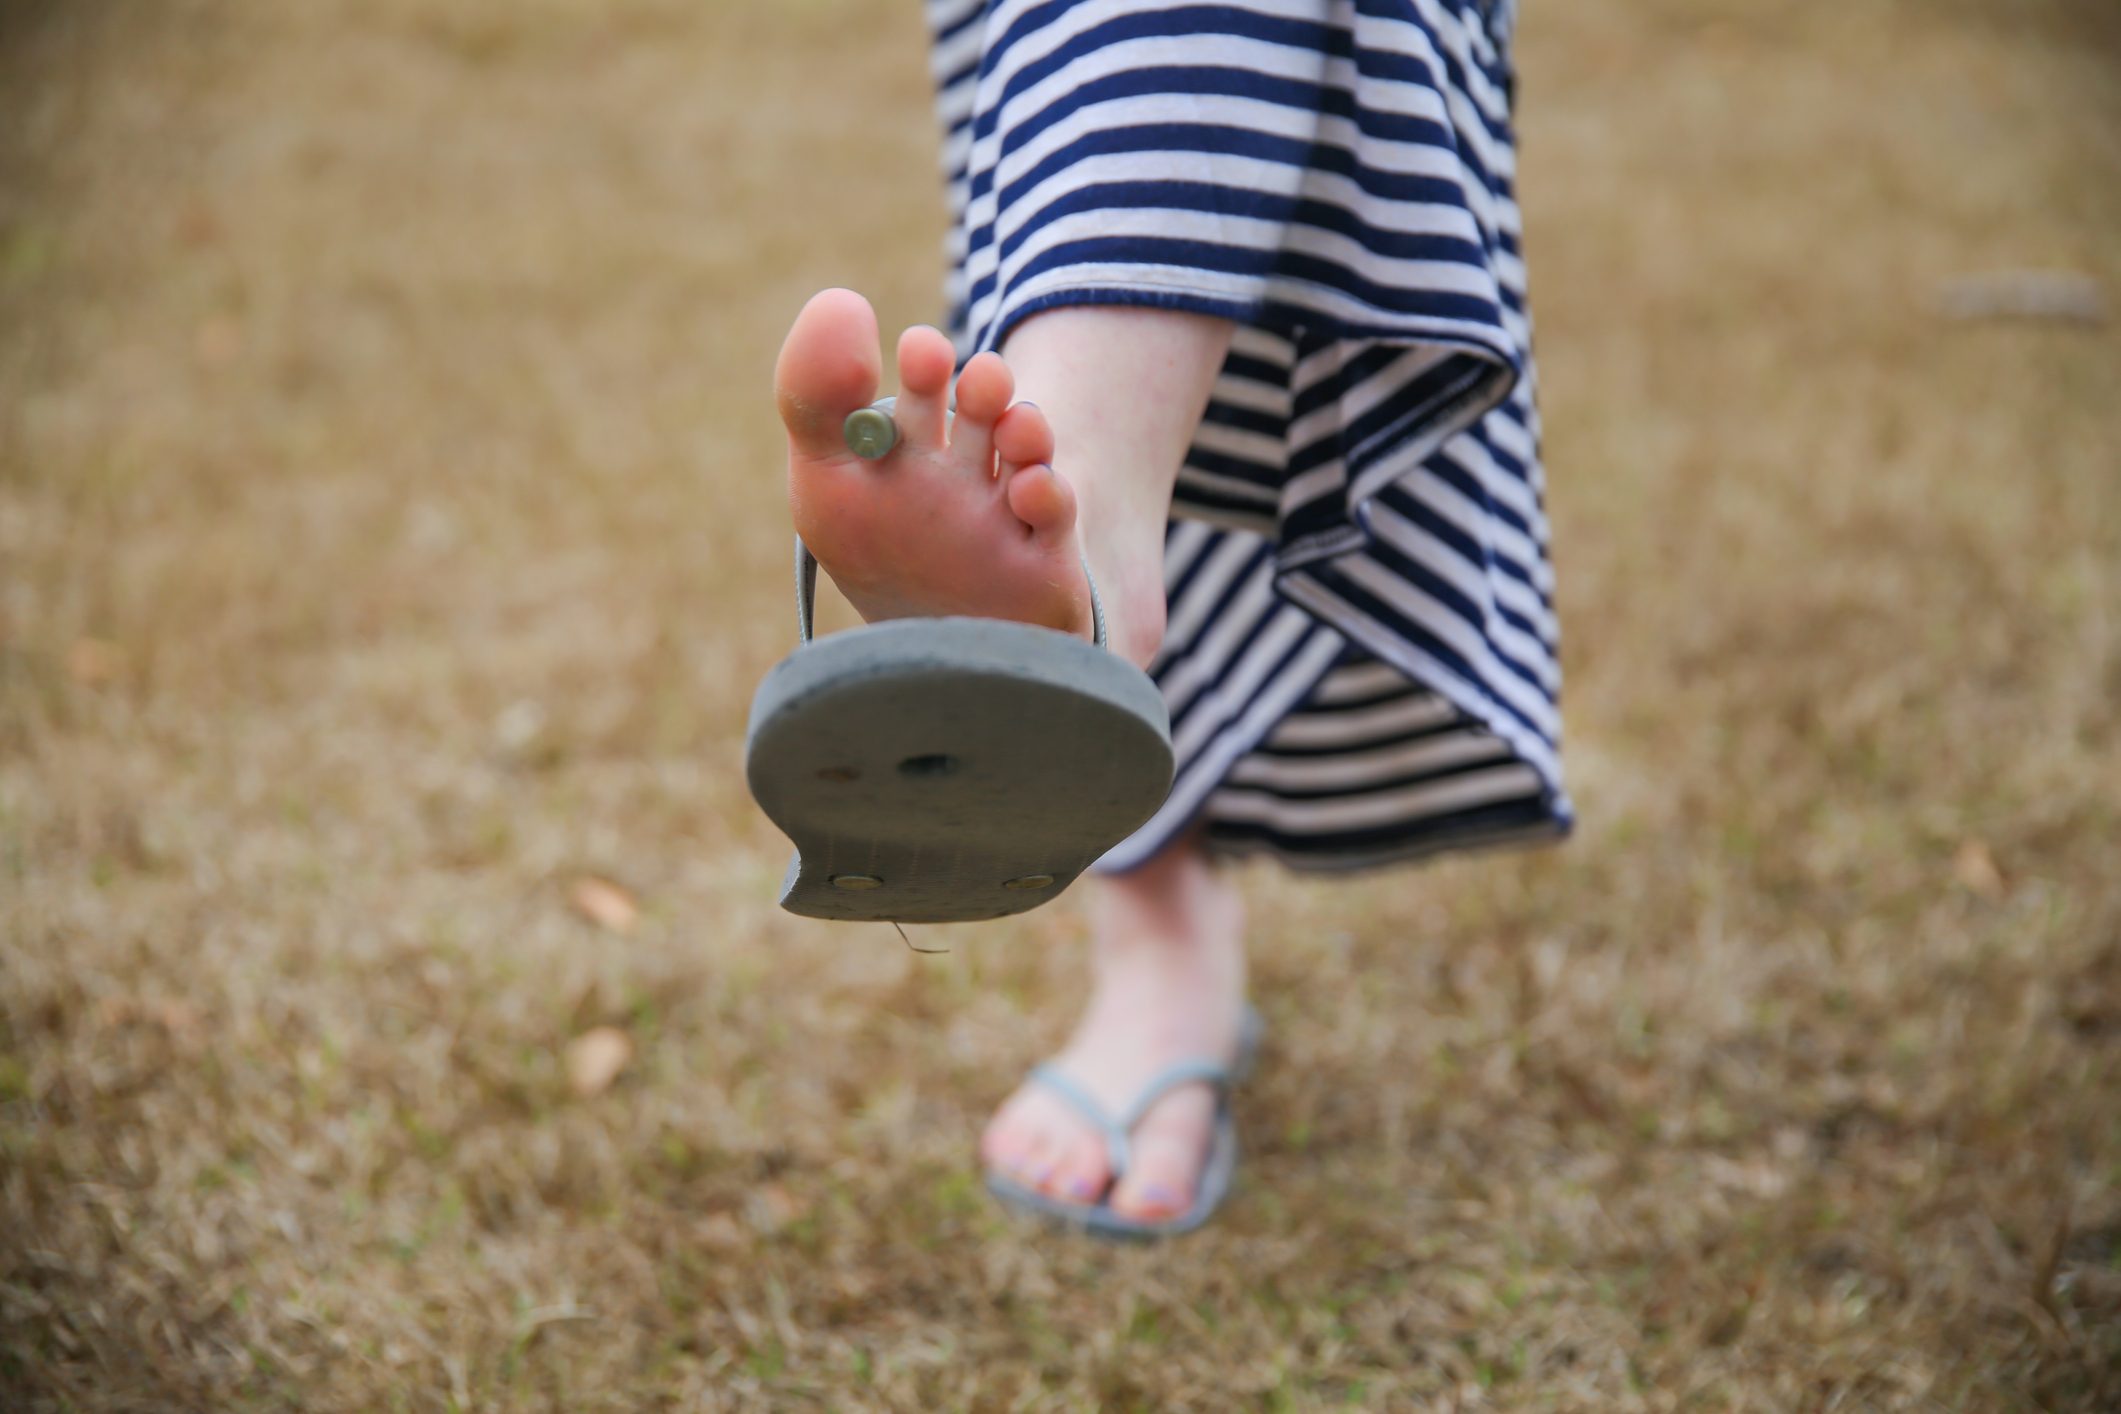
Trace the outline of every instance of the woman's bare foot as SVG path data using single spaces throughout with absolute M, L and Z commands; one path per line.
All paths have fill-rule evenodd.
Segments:
M 1160 1070 L 1185 1059 L 1231 1060 L 1238 1044 L 1244 1007 L 1243 909 L 1235 888 L 1216 875 L 1199 849 L 1187 843 L 1167 850 L 1139 872 L 1100 882 L 1094 911 L 1096 980 L 1091 1004 L 1056 1064 L 1111 1114 L 1120 1114 Z M 1121 1215 L 1150 1222 L 1176 1217 L 1191 1206 L 1213 1131 L 1216 1098 L 1205 1085 L 1182 1086 L 1153 1106 L 1134 1129 L 1132 1166 L 1117 1186 L 1112 1183 L 1104 1140 L 1077 1111 L 1039 1084 L 1026 1083 L 1002 1106 L 982 1138 L 981 1158 L 989 1167 L 1061 1201 L 1088 1205 L 1104 1200 Z
M 945 417 L 953 350 L 938 331 L 914 327 L 898 344 L 900 445 L 878 462 L 855 458 L 842 442 L 844 418 L 877 397 L 880 375 L 875 316 L 864 299 L 848 290 L 826 290 L 807 303 L 785 341 L 776 370 L 777 399 L 790 438 L 790 497 L 797 530 L 865 619 L 951 614 L 1005 618 L 1088 634 L 1092 612 L 1083 559 L 1097 575 L 1113 650 L 1145 667 L 1160 645 L 1165 621 L 1161 558 L 1173 484 L 1229 346 L 1229 321 L 1179 311 L 1111 306 L 1065 307 L 1032 315 L 1010 331 L 1002 356 L 981 353 L 959 375 L 955 424 Z M 1064 445 L 1065 478 L 1052 467 L 1056 436 Z
M 1007 363 L 993 352 L 972 358 L 957 381 L 955 420 L 946 414 L 954 357 L 950 342 L 937 330 L 914 326 L 898 341 L 898 443 L 888 455 L 872 462 L 853 455 L 842 438 L 845 418 L 879 396 L 878 324 L 866 299 L 838 288 L 813 297 L 798 317 L 781 350 L 775 373 L 777 400 L 790 440 L 789 495 L 796 530 L 865 620 L 959 614 L 1015 620 L 1089 636 L 1093 614 L 1077 531 L 1075 492 L 1051 467 L 1055 438 L 1042 412 L 1028 403 L 1011 404 L 1016 384 Z

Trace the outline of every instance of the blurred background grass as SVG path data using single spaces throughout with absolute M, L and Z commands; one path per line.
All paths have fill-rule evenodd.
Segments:
M 2121 289 L 2121 18 L 2102 0 L 1591 0 L 1528 4 L 1521 35 L 1524 172 L 1582 831 L 1566 849 L 1324 885 L 1250 874 L 1270 1065 L 1245 1101 L 1245 1184 L 1213 1231 L 1156 1252 L 1111 1252 L 1013 1227 L 978 1192 L 970 1142 L 1017 1072 L 1059 1039 L 1083 983 L 1073 910 L 915 940 L 785 919 L 770 906 L 786 848 L 746 800 L 736 762 L 749 690 L 791 639 L 770 356 L 801 299 L 828 282 L 864 288 L 889 326 L 935 316 L 941 225 L 918 15 L 899 2 L 0 0 L 0 1405 L 31 1408 L 874 1407 L 2113 1408 L 2121 1384 L 2121 342 L 2110 319 L 1956 321 L 1938 308 L 1950 280 L 2030 266 Z

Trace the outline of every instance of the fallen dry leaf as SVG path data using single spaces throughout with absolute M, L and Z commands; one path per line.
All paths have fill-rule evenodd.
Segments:
M 771 1235 L 803 1216 L 807 1206 L 781 1184 L 768 1182 L 753 1190 L 746 1203 L 747 1215 L 755 1229 L 766 1235 Z
M 106 1027 L 116 1027 L 138 1024 L 156 1025 L 171 1031 L 187 1031 L 195 1028 L 198 1022 L 197 1010 L 185 1001 L 112 996 L 103 999 L 98 1007 L 100 1018 Z
M 85 686 L 98 686 L 114 680 L 123 671 L 124 651 L 115 643 L 86 636 L 75 641 L 68 650 L 66 660 L 68 674 L 76 682 Z
M 565 1049 L 564 1064 L 570 1087 L 577 1096 L 584 1099 L 593 1098 L 608 1089 L 632 1059 L 634 1048 L 629 1035 L 618 1028 L 604 1026 L 594 1028 L 575 1038 Z
M 1960 845 L 1954 855 L 1953 866 L 1954 875 L 1962 886 L 1980 897 L 1993 900 L 2002 898 L 2007 891 L 2007 884 L 1987 844 L 1979 839 L 1969 839 Z
M 201 204 L 194 204 L 181 211 L 175 225 L 175 234 L 181 244 L 193 247 L 201 247 L 217 243 L 224 235 L 222 224 L 211 209 Z
M 201 323 L 196 331 L 195 346 L 199 359 L 209 366 L 218 367 L 228 365 L 241 354 L 244 343 L 242 327 L 234 320 L 225 316 L 216 316 Z
M 2106 323 L 2107 311 L 2103 288 L 2094 277 L 2072 270 L 1994 270 L 1948 280 L 1938 291 L 1938 308 L 1948 317 L 1965 321 L 2022 320 L 2096 326 Z
M 493 728 L 497 744 L 504 753 L 520 755 L 531 749 L 547 724 L 547 715 L 541 705 L 530 699 L 521 699 L 507 706 L 496 718 Z
M 194 1050 L 201 1040 L 200 1017 L 196 1008 L 187 1001 L 111 996 L 102 999 L 98 1007 L 98 1019 L 105 1030 L 121 1030 L 133 1027 L 145 1027 L 159 1029 L 182 1050 Z
M 574 881 L 569 892 L 570 902 L 581 915 L 609 931 L 623 935 L 631 934 L 639 921 L 639 908 L 632 895 L 622 887 L 608 880 L 594 876 L 582 876 Z

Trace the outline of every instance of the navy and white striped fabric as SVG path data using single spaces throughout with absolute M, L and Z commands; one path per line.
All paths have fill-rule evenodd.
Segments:
M 1180 767 L 1169 802 L 1103 865 L 1126 870 L 1195 825 L 1213 849 L 1270 852 L 1299 867 L 1357 867 L 1473 844 L 1552 837 L 1571 823 L 1559 765 L 1558 670 L 1511 124 L 1510 0 L 1245 0 L 1214 4 L 1128 0 L 927 0 L 951 211 L 949 296 L 961 355 L 993 347 L 1025 316 L 1059 305 L 1144 304 L 1223 315 L 1240 327 L 1178 484 L 1165 561 L 1171 609 L 1166 645 L 1152 671 L 1170 704 Z

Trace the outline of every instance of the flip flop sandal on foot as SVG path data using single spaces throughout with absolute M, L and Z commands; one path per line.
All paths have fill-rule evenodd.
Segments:
M 1249 1075 L 1256 1058 L 1264 1023 L 1249 1006 L 1243 1019 L 1236 1057 L 1227 1065 L 1200 1060 L 1178 1062 L 1155 1075 L 1119 1114 L 1111 1115 L 1071 1077 L 1049 1062 L 1032 1070 L 1031 1079 L 1057 1095 L 1101 1133 L 1106 1146 L 1112 1186 L 1121 1180 L 1131 1160 L 1131 1132 L 1151 1108 L 1169 1092 L 1185 1084 L 1206 1083 L 1217 1093 L 1214 1126 L 1192 1206 L 1174 1218 L 1153 1221 L 1130 1218 L 1114 1212 L 1106 1203 L 1084 1204 L 1057 1199 L 989 1170 L 985 1182 L 992 1196 L 1010 1208 L 1098 1238 L 1119 1241 L 1144 1241 L 1187 1234 L 1208 1222 L 1232 1187 L 1237 1159 L 1237 1140 L 1229 1093 Z
M 1057 897 L 1088 865 L 1143 824 L 1163 802 L 1174 771 L 1168 714 L 1160 691 L 1143 671 L 1107 649 L 1102 603 L 1092 579 L 1094 643 L 1055 630 L 1002 620 L 960 617 L 890 620 L 812 640 L 817 560 L 796 540 L 798 648 L 768 673 L 754 696 L 746 744 L 748 782 L 756 801 L 797 846 L 779 900 L 791 913 L 833 920 L 920 922 L 979 921 L 1025 911 Z M 849 448 L 870 460 L 886 454 L 897 438 L 887 399 L 848 418 Z

